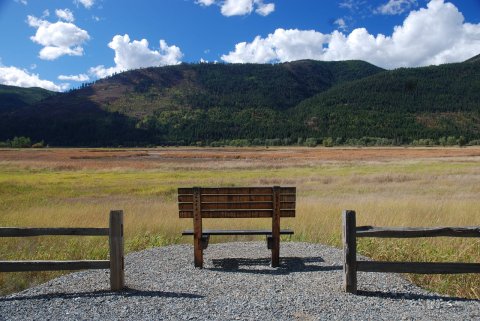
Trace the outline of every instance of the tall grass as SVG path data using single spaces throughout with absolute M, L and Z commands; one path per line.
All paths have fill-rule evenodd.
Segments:
M 191 228 L 191 221 L 177 218 L 176 188 L 180 186 L 284 185 L 297 186 L 297 217 L 282 220 L 282 227 L 294 228 L 295 234 L 291 241 L 319 242 L 339 247 L 341 234 L 340 218 L 342 209 L 356 209 L 358 225 L 397 226 L 463 226 L 480 225 L 480 163 L 476 158 L 468 159 L 436 159 L 372 162 L 309 162 L 298 165 L 288 162 L 246 164 L 249 160 L 198 162 L 187 162 L 183 164 L 161 163 L 154 168 L 126 167 L 80 169 L 73 167 L 60 168 L 42 164 L 16 167 L 14 161 L 0 162 L 0 226 L 20 226 L 53 227 L 57 226 L 104 227 L 108 226 L 108 214 L 111 209 L 123 209 L 125 213 L 126 252 L 135 251 L 155 246 L 191 242 L 191 238 L 183 238 L 179 235 L 184 228 Z M 361 239 L 359 243 L 359 252 L 376 259 L 388 260 L 480 262 L 480 240 L 435 238 L 407 240 Z M 38 237 L 30 238 L 0 239 L 0 260 L 46 259 L 105 259 L 108 255 L 108 242 L 106 237 Z M 456 296 L 480 299 L 480 275 L 445 276 L 441 275 L 426 276 L 409 275 L 410 280 L 429 289 Z M 14 292 L 57 276 L 63 272 L 29 272 L 25 273 L 0 273 L 0 294 Z M 240 228 L 256 228 L 269 226 L 269 219 L 240 219 L 234 223 Z M 204 220 L 206 228 L 231 228 L 232 220 Z M 219 238 L 211 239 L 216 242 L 255 238 Z

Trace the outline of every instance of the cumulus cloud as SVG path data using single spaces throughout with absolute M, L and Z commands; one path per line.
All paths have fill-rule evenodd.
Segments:
M 126 33 L 124 36 L 118 35 L 114 36 L 108 46 L 115 51 L 115 56 L 114 58 L 115 66 L 107 68 L 102 65 L 90 68 L 89 73 L 97 77 L 102 78 L 110 75 L 114 73 L 143 67 L 158 66 L 173 65 L 181 63 L 180 59 L 184 56 L 183 55 L 179 47 L 173 45 L 169 47 L 165 40 L 160 40 L 160 46 L 159 50 L 152 50 L 148 48 L 149 44 L 147 40 L 143 39 L 139 41 L 135 40 L 131 41 L 129 36 Z
M 225 1 L 221 7 L 221 12 L 224 16 L 228 16 L 243 15 L 249 14 L 253 11 L 253 7 L 254 1 L 250 0 L 225 0 Z
M 258 36 L 251 42 L 238 43 L 233 51 L 221 57 L 224 62 L 243 63 L 250 62 L 257 63 L 282 62 L 303 59 L 330 60 L 339 60 L 360 59 L 388 69 L 400 67 L 411 67 L 462 61 L 480 53 L 480 24 L 465 23 L 463 16 L 454 5 L 443 0 L 431 0 L 426 7 L 410 13 L 401 26 L 396 26 L 390 36 L 379 34 L 375 36 L 371 34 L 364 28 L 357 28 L 349 34 L 345 34 L 339 31 L 335 31 L 330 34 L 324 34 L 314 30 L 278 29 L 273 33 L 264 38 Z
M 216 0 L 198 0 L 194 3 L 204 6 L 210 6 L 214 4 L 219 5 L 222 15 L 229 17 L 232 16 L 239 16 L 251 14 L 254 10 L 258 15 L 266 16 L 272 13 L 275 9 L 275 3 L 264 3 L 263 0 L 222 0 L 224 1 Z
M 55 12 L 58 18 L 68 22 L 72 22 L 75 20 L 72 12 L 68 9 L 56 9 Z
M 257 9 L 254 11 L 258 14 L 264 16 L 266 16 L 272 13 L 275 9 L 275 4 L 273 3 L 268 3 L 266 4 L 261 1 L 257 1 Z
M 375 11 L 375 13 L 387 15 L 396 15 L 401 14 L 406 11 L 410 10 L 412 7 L 418 5 L 417 0 L 389 0 L 388 2 L 378 7 Z
M 70 22 L 60 21 L 53 23 L 29 15 L 27 19 L 28 24 L 32 27 L 37 28 L 36 34 L 29 38 L 34 42 L 44 46 L 40 51 L 39 56 L 41 59 L 48 60 L 54 60 L 64 55 L 77 56 L 83 55 L 83 43 L 90 39 L 89 33 Z
M 274 33 L 265 38 L 258 36 L 250 43 L 245 42 L 239 43 L 235 46 L 235 51 L 221 57 L 224 61 L 232 63 L 242 63 L 246 62 L 257 63 L 263 63 L 279 61 L 289 61 L 301 59 L 322 59 L 323 44 L 328 41 L 329 36 L 313 30 L 306 30 L 306 31 L 295 29 L 286 30 L 284 29 L 277 29 Z
M 92 7 L 95 2 L 95 0 L 74 0 L 74 3 L 78 5 L 78 4 L 82 4 L 84 7 L 88 9 Z
M 61 91 L 66 90 L 69 86 L 69 84 L 62 84 L 58 85 L 50 81 L 40 79 L 38 74 L 29 73 L 28 71 L 12 66 L 0 66 L 0 83 L 6 85 L 16 86 L 21 87 L 39 87 L 50 90 L 55 91 Z
M 58 78 L 60 80 L 66 81 L 85 82 L 90 80 L 89 76 L 85 74 L 80 74 L 78 75 L 59 75 Z

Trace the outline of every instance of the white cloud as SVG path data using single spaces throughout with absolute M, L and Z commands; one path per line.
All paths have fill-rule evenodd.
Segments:
M 261 16 L 266 16 L 272 13 L 275 9 L 275 4 L 273 3 L 264 4 L 263 1 L 257 1 L 257 9 L 254 11 L 258 14 L 263 15 Z
M 221 13 L 225 16 L 229 17 L 227 16 L 243 15 L 250 14 L 253 10 L 253 0 L 225 0 L 225 1 L 221 7 Z
M 85 74 L 81 74 L 77 75 L 62 75 L 58 76 L 59 81 L 60 80 L 66 81 L 85 82 L 90 80 L 89 76 Z
M 338 26 L 338 28 L 342 30 L 346 30 L 347 29 L 347 25 L 345 21 L 345 20 L 346 19 L 340 18 L 336 20 L 335 19 L 334 24 Z
M 90 39 L 90 37 L 86 31 L 69 22 L 60 21 L 53 23 L 28 15 L 28 24 L 32 27 L 37 28 L 36 34 L 29 38 L 34 42 L 44 46 L 39 53 L 39 58 L 46 60 L 54 60 L 64 55 L 79 56 L 83 55 L 83 43 Z
M 74 0 L 74 3 L 78 5 L 78 4 L 82 4 L 84 7 L 88 9 L 92 7 L 95 2 L 95 0 Z
M 239 16 L 251 14 L 254 10 L 258 15 L 266 16 L 272 13 L 275 9 L 275 3 L 264 3 L 263 0 L 222 0 L 224 1 L 216 0 L 196 0 L 195 3 L 204 6 L 210 6 L 214 4 L 220 6 L 222 15 L 229 17 L 232 16 Z
M 339 3 L 339 7 L 342 8 L 354 11 L 359 11 L 363 5 L 364 6 L 366 3 L 366 1 L 362 0 L 344 0 Z
M 216 0 L 197 0 L 195 3 L 205 6 L 210 6 L 215 3 Z
M 68 22 L 72 22 L 75 20 L 72 12 L 68 9 L 56 9 L 55 12 L 58 18 Z
M 379 6 L 374 12 L 379 14 L 390 15 L 396 15 L 401 14 L 406 11 L 410 10 L 412 7 L 418 5 L 417 0 L 389 0 L 386 4 Z
M 265 38 L 258 36 L 250 43 L 244 42 L 236 44 L 234 51 L 222 56 L 222 61 L 234 63 L 243 63 L 250 62 L 257 63 L 280 62 L 304 59 L 329 60 L 338 60 L 361 59 L 385 68 L 410 67 L 461 61 L 480 53 L 480 24 L 474 24 L 466 23 L 463 16 L 454 5 L 443 0 L 431 0 L 426 7 L 410 13 L 401 26 L 396 26 L 389 37 L 382 34 L 372 35 L 364 28 L 355 29 L 349 34 L 345 34 L 339 31 L 335 31 L 330 34 L 323 34 L 315 30 L 279 29 Z
M 159 50 L 152 50 L 148 48 L 149 44 L 147 40 L 143 39 L 139 41 L 135 40 L 130 42 L 130 38 L 126 33 L 124 36 L 118 35 L 114 36 L 108 46 L 115 51 L 115 55 L 114 59 L 115 65 L 114 67 L 106 68 L 102 65 L 90 68 L 89 73 L 97 77 L 103 78 L 114 73 L 143 67 L 158 66 L 173 65 L 181 63 L 180 59 L 184 56 L 183 55 L 179 47 L 174 45 L 170 46 L 163 40 L 160 40 L 160 46 Z
M 6 85 L 16 86 L 21 87 L 39 87 L 50 90 L 55 91 L 61 91 L 66 90 L 69 86 L 69 84 L 62 84 L 58 85 L 50 81 L 40 79 L 38 74 L 29 73 L 28 71 L 17 68 L 13 66 L 0 66 L 0 83 Z
M 28 5 L 28 1 L 26 0 L 15 0 L 15 2 L 20 3 L 24 5 Z
M 313 30 L 304 31 L 296 29 L 284 30 L 286 29 L 277 29 L 274 33 L 265 38 L 258 36 L 250 43 L 243 42 L 239 43 L 235 46 L 235 51 L 221 57 L 224 61 L 232 63 L 241 63 L 245 62 L 260 63 L 264 63 L 278 61 L 289 61 L 301 59 L 321 59 L 322 56 L 323 44 L 328 41 L 329 37 Z

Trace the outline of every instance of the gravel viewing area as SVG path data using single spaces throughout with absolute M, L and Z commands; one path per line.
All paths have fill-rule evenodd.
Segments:
M 135 252 L 126 256 L 126 291 L 115 293 L 109 291 L 109 270 L 94 270 L 72 273 L 27 290 L 0 298 L 0 320 L 191 320 L 480 320 L 480 301 L 445 297 L 420 289 L 394 274 L 378 273 L 358 273 L 358 295 L 344 293 L 342 287 L 342 250 L 319 244 L 285 242 L 281 243 L 281 267 L 276 269 L 270 267 L 270 252 L 264 242 L 210 244 L 205 253 L 205 269 L 195 269 L 193 265 L 193 249 L 191 245 L 176 245 Z

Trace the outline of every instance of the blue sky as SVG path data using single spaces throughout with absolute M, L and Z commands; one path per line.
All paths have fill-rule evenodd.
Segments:
M 37 86 L 59 91 L 75 87 L 82 83 L 107 76 L 115 72 L 142 67 L 177 64 L 182 62 L 271 63 L 302 59 L 333 60 L 362 59 L 385 68 L 412 67 L 461 61 L 480 53 L 480 0 L 210 0 L 138 0 L 134 1 L 112 0 L 0 0 L 0 38 L 4 44 L 0 47 L 0 83 L 25 87 Z

